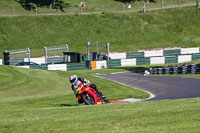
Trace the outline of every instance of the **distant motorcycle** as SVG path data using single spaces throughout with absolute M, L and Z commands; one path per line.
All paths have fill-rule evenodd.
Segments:
M 145 76 L 147 76 L 151 74 L 152 70 L 152 68 L 151 68 L 147 70 L 145 70 L 144 75 Z
M 103 95 L 103 93 L 96 90 L 90 87 L 89 85 L 85 86 L 81 83 L 80 83 L 78 87 L 79 87 L 78 90 L 77 96 L 79 100 L 81 100 L 87 105 L 102 104 L 109 103 L 109 101 L 105 95 Z

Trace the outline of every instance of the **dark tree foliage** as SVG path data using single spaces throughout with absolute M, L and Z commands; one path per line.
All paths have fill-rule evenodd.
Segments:
M 65 3 L 61 0 L 15 0 L 18 2 L 22 5 L 22 7 L 26 9 L 26 10 L 30 10 L 35 7 L 34 6 L 34 5 L 38 7 L 51 7 L 53 9 L 58 9 L 58 8 L 63 11 L 65 11 L 62 9 L 70 5 L 68 4 L 70 3 Z

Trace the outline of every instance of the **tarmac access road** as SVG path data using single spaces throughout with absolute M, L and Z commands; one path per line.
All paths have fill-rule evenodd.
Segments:
M 110 74 L 104 75 L 98 74 L 95 76 L 99 77 L 112 80 L 129 86 L 146 91 L 151 93 L 155 95 L 156 96 L 150 99 L 147 100 L 156 100 L 173 99 L 192 98 L 200 97 L 200 79 L 196 78 L 189 78 L 175 77 L 171 77 L 151 76 L 145 76 L 142 74 L 135 73 L 133 72 L 123 72 L 125 73 L 120 73 Z

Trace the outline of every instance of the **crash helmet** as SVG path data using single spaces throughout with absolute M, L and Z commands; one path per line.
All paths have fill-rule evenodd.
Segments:
M 71 83 L 72 84 L 76 84 L 78 80 L 78 77 L 75 75 L 71 75 L 69 78 L 69 80 Z

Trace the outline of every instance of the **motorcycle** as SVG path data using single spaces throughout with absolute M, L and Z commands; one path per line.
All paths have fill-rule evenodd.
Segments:
M 79 100 L 80 101 L 84 102 L 87 105 L 102 104 L 109 103 L 109 101 L 105 95 L 103 95 L 103 93 L 96 89 L 96 91 L 93 87 L 92 89 L 89 85 L 84 86 L 81 82 L 78 87 L 79 87 L 77 92 L 77 96 Z

